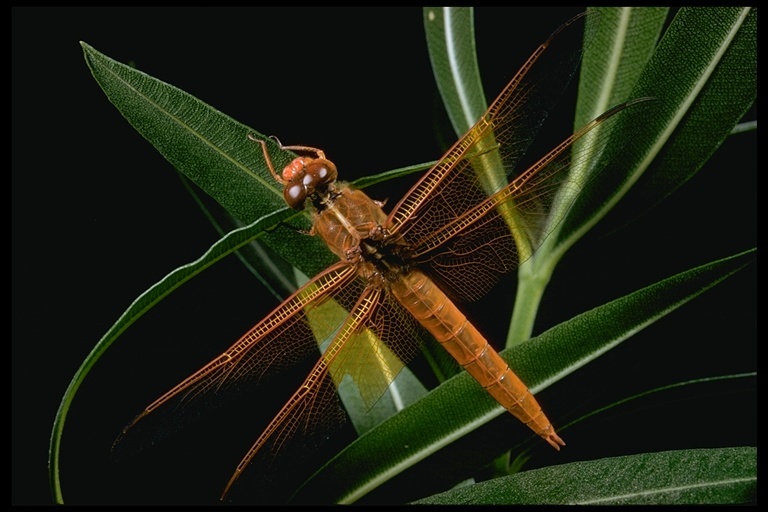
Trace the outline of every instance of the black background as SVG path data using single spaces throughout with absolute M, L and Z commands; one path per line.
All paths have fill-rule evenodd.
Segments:
M 346 180 L 438 158 L 444 149 L 434 132 L 444 121 L 426 50 L 420 9 L 12 8 L 12 504 L 52 504 L 47 478 L 48 439 L 59 401 L 75 371 L 97 341 L 140 293 L 178 266 L 198 258 L 218 237 L 179 181 L 171 166 L 126 122 L 106 98 L 86 67 L 79 41 L 188 92 L 238 120 L 287 143 L 322 147 Z M 189 435 L 186 450 L 196 455 L 163 468 L 163 477 L 130 474 L 143 466 L 115 473 L 108 463 L 109 447 L 120 429 L 146 404 L 226 347 L 277 302 L 231 257 L 181 289 L 137 323 L 93 370 L 74 401 L 64 433 L 62 471 L 65 498 L 69 503 L 186 502 L 214 501 L 240 454 L 217 449 L 218 444 Z M 667 276 L 756 245 L 755 133 L 729 139 L 696 178 L 628 229 L 612 235 L 598 230 L 563 260 L 542 305 L 537 331 Z M 756 273 L 753 265 L 597 362 L 569 377 L 568 384 L 544 392 L 543 401 L 562 418 L 611 402 L 611 398 L 694 377 L 755 370 Z M 658 410 L 634 412 L 622 425 L 572 436 L 562 462 L 656 449 L 755 444 L 754 402 L 724 406 L 726 398 L 666 406 L 679 414 L 674 421 L 656 421 Z M 493 98 L 529 53 L 578 8 L 477 9 L 478 53 L 488 100 Z M 471 314 L 492 339 L 503 336 L 507 324 L 493 321 L 494 306 L 506 315 L 511 297 L 471 307 Z

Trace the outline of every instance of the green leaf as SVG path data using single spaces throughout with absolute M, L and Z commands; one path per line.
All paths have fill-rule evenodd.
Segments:
M 635 111 L 624 117 L 611 142 L 590 163 L 590 171 L 572 170 L 585 176 L 588 184 L 580 193 L 568 214 L 530 260 L 519 269 L 520 281 L 506 346 L 528 339 L 545 286 L 560 260 L 570 248 L 613 209 L 612 222 L 626 223 L 664 198 L 696 173 L 733 129 L 756 98 L 756 10 L 747 8 L 681 8 L 649 59 L 647 55 L 657 36 L 663 12 L 656 9 L 600 9 L 598 32 L 583 61 L 582 76 L 586 81 L 580 89 L 576 125 L 580 126 L 612 101 L 654 97 L 653 102 L 633 107 Z
M 589 10 L 597 13 L 595 35 L 585 50 L 580 74 L 577 110 L 573 129 L 579 128 L 609 109 L 631 98 L 631 92 L 655 48 L 668 13 L 669 8 L 636 8 L 627 7 L 623 8 L 597 8 Z
M 666 197 L 694 175 L 728 136 L 755 101 L 757 71 L 756 8 L 681 8 L 637 79 L 628 98 L 655 97 L 654 104 L 626 132 L 632 134 L 621 142 L 621 158 L 600 175 L 601 185 L 585 191 L 579 198 L 575 207 L 593 213 L 568 216 L 558 236 L 559 252 L 563 252 L 615 206 L 612 222 L 625 222 L 636 217 Z M 635 25 L 637 33 L 621 35 L 621 39 L 641 39 L 640 48 L 626 48 L 627 55 L 618 60 L 630 62 L 616 78 L 616 87 L 606 78 L 600 86 L 610 92 L 580 95 L 578 111 L 582 121 L 603 105 L 602 96 L 622 99 L 617 91 L 625 92 L 637 73 L 635 66 L 643 64 L 646 45 L 651 42 L 658 22 L 655 10 Z M 610 62 L 618 59 L 606 45 L 587 55 L 583 72 L 589 83 L 600 83 L 599 70 L 611 67 Z M 580 92 L 589 91 L 589 84 Z
M 216 199 L 231 217 L 210 210 L 190 187 L 190 192 L 218 230 L 232 229 L 196 261 L 176 269 L 137 298 L 96 345 L 73 377 L 63 397 L 54 421 L 49 450 L 51 487 L 57 502 L 63 502 L 59 471 L 60 446 L 67 414 L 78 389 L 90 370 L 124 331 L 150 309 L 182 284 L 225 256 L 257 241 L 267 246 L 250 250 L 272 250 L 272 258 L 279 255 L 306 273 L 316 272 L 334 258 L 317 237 L 307 237 L 295 229 L 278 229 L 283 224 L 302 217 L 287 208 L 266 167 L 260 147 L 247 139 L 247 135 L 257 133 L 187 93 L 139 71 L 108 58 L 85 43 L 81 43 L 89 66 L 94 76 L 108 97 L 132 125 L 168 159 L 182 174 Z M 405 370 L 396 387 L 407 403 L 423 393 L 423 387 Z M 387 417 L 403 406 L 391 398 L 392 390 L 365 419 Z M 420 170 L 424 166 L 412 166 L 368 178 L 364 184 L 374 183 Z M 275 166 L 285 165 L 293 156 L 290 152 L 274 149 L 269 152 Z M 266 260 L 249 254 L 240 258 L 250 267 Z M 281 286 L 284 290 L 296 285 L 299 280 Z M 309 228 L 309 223 L 305 220 L 296 227 Z M 362 430 L 371 427 L 355 419 Z M 252 223 L 247 226 L 231 229 L 247 221 Z M 362 417 L 362 413 L 353 413 L 353 418 Z M 227 228 L 220 228 L 221 221 L 227 223 Z M 276 143 L 268 139 L 268 144 L 274 148 Z
M 757 92 L 757 9 L 728 7 L 703 9 L 688 7 L 680 10 L 640 78 L 633 94 L 637 96 L 652 96 L 660 99 L 660 108 L 651 124 L 655 126 L 652 131 L 658 134 L 651 150 L 632 154 L 639 168 L 648 162 L 656 149 L 660 152 L 639 183 L 632 189 L 632 198 L 621 209 L 636 212 L 654 205 L 670 194 L 696 173 L 729 135 L 755 101 Z M 680 65 L 683 56 L 685 65 Z
M 422 399 L 353 442 L 310 479 L 296 496 L 297 501 L 352 503 L 433 453 L 506 412 L 465 372 L 461 373 L 438 387 Z M 691 269 L 575 317 L 547 331 L 525 343 L 503 351 L 502 356 L 535 394 L 583 366 L 744 267 L 755 257 L 753 250 Z M 549 361 L 545 368 L 537 361 Z M 419 476 L 408 474 L 409 478 L 418 480 Z M 382 446 L 394 447 L 383 451 Z M 454 461 L 459 465 L 466 461 Z
M 245 225 L 285 207 L 281 191 L 268 171 L 260 146 L 247 138 L 248 133 L 266 140 L 274 167 L 281 170 L 294 156 L 291 152 L 280 150 L 276 143 L 180 89 L 107 57 L 85 43 L 81 43 L 91 72 L 109 99 L 121 113 L 172 165 L 224 207 L 228 213 Z M 315 237 L 305 237 L 299 230 L 309 230 L 310 224 L 308 217 L 298 216 L 293 223 L 294 229 L 282 229 L 277 233 L 264 235 L 262 241 L 306 275 L 315 275 L 335 259 L 321 241 Z
M 695 385 L 710 384 L 718 384 L 725 380 L 746 378 L 751 377 L 756 377 L 756 372 L 751 373 L 732 375 L 712 377 L 696 379 L 663 386 L 649 390 L 643 392 L 623 399 L 604 407 L 594 410 L 583 416 L 577 419 L 572 421 L 562 428 L 565 429 L 574 425 L 582 422 L 591 417 L 602 413 L 606 411 L 623 405 L 636 400 L 656 394 L 671 391 L 677 388 L 687 387 Z
M 639 65 L 656 36 L 660 14 L 631 9 L 630 22 L 605 25 L 614 38 L 642 39 L 623 50 L 633 56 L 615 79 L 605 79 L 605 72 L 588 75 L 597 85 L 580 109 L 584 116 L 607 98 L 617 98 L 637 80 L 632 96 L 655 95 L 659 110 L 632 130 L 631 145 L 622 164 L 627 166 L 626 180 L 583 196 L 584 210 L 566 222 L 560 236 L 551 236 L 566 248 L 608 210 L 647 167 L 646 175 L 636 183 L 642 190 L 636 197 L 642 208 L 648 207 L 688 178 L 710 155 L 756 96 L 756 9 L 681 9 L 646 68 Z M 176 167 L 222 205 L 239 223 L 260 219 L 273 227 L 277 221 L 307 228 L 307 219 L 289 217 L 257 146 L 245 138 L 254 131 L 178 89 L 112 60 L 83 43 L 86 58 L 97 81 L 125 117 Z M 351 501 L 451 441 L 504 412 L 463 372 L 416 404 L 369 433 L 347 449 L 309 484 L 300 497 L 319 485 L 321 495 Z M 740 268 L 752 253 L 744 253 L 676 276 L 563 323 L 522 346 L 502 354 L 536 392 L 586 363 Z M 62 501 L 58 479 L 58 450 L 64 422 L 72 397 L 90 368 L 114 339 L 146 310 L 189 277 L 180 268 L 137 299 L 99 343 L 73 379 L 59 409 L 51 442 L 51 472 L 58 501 Z M 260 239 L 272 250 L 311 276 L 333 259 L 320 241 L 281 228 L 279 237 L 262 224 L 247 236 Z M 463 83 L 473 83 L 475 70 L 473 36 L 470 44 L 456 45 L 460 55 L 473 57 L 458 67 Z M 278 168 L 294 156 L 269 142 L 270 154 Z M 216 244 L 217 251 L 231 252 L 229 243 L 242 246 L 231 238 Z M 452 26 L 471 33 L 472 25 L 465 20 Z M 548 369 L 530 363 L 544 360 L 553 362 Z M 686 65 L 680 65 L 681 47 L 686 53 Z M 533 295 L 542 294 L 547 279 Z M 615 11 L 619 21 L 624 10 Z M 637 33 L 626 27 L 641 27 Z M 382 451 L 381 446 L 398 447 Z
M 51 485 L 56 501 L 63 504 L 63 495 L 60 482 L 59 467 L 60 448 L 66 419 L 72 402 L 80 386 L 92 368 L 124 331 L 177 288 L 223 258 L 267 237 L 284 222 L 296 216 L 296 212 L 284 206 L 276 211 L 246 226 L 229 231 L 198 259 L 174 270 L 139 296 L 118 319 L 90 352 L 77 371 L 65 392 L 54 420 L 49 449 L 49 460 Z M 353 422 L 359 432 L 364 432 L 414 401 L 425 393 L 425 389 L 406 367 L 373 409 L 369 409 L 357 399 L 356 390 L 339 390 Z M 374 182 L 409 173 L 418 165 L 401 170 L 390 171 L 383 177 L 373 176 L 367 179 Z M 195 191 L 190 189 L 190 193 L 199 200 Z M 203 210 L 208 211 L 201 203 Z
M 84 379 L 99 359 L 122 333 L 145 313 L 175 289 L 216 262 L 253 240 L 264 237 L 280 223 L 295 213 L 285 207 L 240 229 L 234 230 L 218 241 L 200 258 L 171 272 L 137 298 L 99 341 L 83 362 L 70 383 L 63 397 L 56 415 L 49 447 L 49 459 L 51 485 L 57 502 L 64 502 L 59 479 L 59 453 L 66 417 L 73 399 Z
M 462 135 L 467 132 L 487 109 L 487 104 L 481 82 L 475 46 L 473 8 L 426 7 L 423 16 L 428 50 L 433 71 L 446 110 L 456 133 Z
M 566 464 L 528 471 L 449 491 L 420 500 L 414 504 L 496 504 L 643 505 L 655 504 L 755 504 L 757 491 L 757 456 L 755 447 L 736 447 L 731 448 L 685 450 L 642 454 Z

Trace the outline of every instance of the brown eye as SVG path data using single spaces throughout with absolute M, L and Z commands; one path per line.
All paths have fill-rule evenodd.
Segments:
M 286 186 L 283 193 L 285 202 L 292 208 L 298 210 L 303 209 L 305 201 L 307 197 L 307 190 L 303 184 L 299 183 L 293 183 Z
M 330 183 L 336 180 L 337 176 L 336 166 L 329 161 L 324 159 L 318 159 L 307 164 L 306 173 L 303 179 L 308 188 L 313 188 Z
M 334 164 L 327 160 L 323 160 L 322 164 L 319 168 L 317 172 L 319 183 L 326 184 L 332 182 L 336 180 L 338 175 L 336 168 Z
M 309 190 L 313 190 L 319 183 L 317 175 L 311 172 L 311 170 L 305 174 L 302 179 L 302 184 Z

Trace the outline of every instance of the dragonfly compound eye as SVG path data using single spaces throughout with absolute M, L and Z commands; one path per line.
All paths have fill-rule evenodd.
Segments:
M 308 195 L 307 188 L 301 183 L 290 183 L 285 186 L 283 194 L 284 199 L 288 206 L 294 209 L 299 210 L 303 209 L 305 201 Z
M 323 159 L 317 159 L 307 163 L 303 182 L 307 188 L 311 191 L 317 187 L 329 184 L 337 179 L 337 171 L 335 165 L 330 161 Z

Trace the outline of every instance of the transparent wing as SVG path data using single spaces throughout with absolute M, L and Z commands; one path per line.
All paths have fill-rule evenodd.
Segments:
M 344 418 L 338 403 L 336 389 L 344 378 L 352 379 L 366 405 L 371 408 L 382 395 L 405 365 L 420 351 L 420 340 L 425 339 L 426 332 L 414 318 L 383 289 L 367 286 L 362 278 L 348 285 L 343 293 L 335 298 L 342 304 L 348 303 L 347 298 L 359 297 L 353 305 L 345 304 L 350 312 L 308 377 L 259 437 L 242 460 L 224 491 L 225 496 L 234 483 L 247 471 L 250 491 L 257 489 L 262 500 L 267 494 L 277 500 L 285 498 L 274 496 L 281 490 L 293 487 L 286 481 L 297 478 L 297 465 L 305 467 L 306 460 L 330 435 Z M 320 307 L 335 308 L 340 307 L 329 303 Z
M 501 166 L 504 175 L 511 173 L 536 136 L 547 115 L 564 91 L 580 60 L 583 49 L 582 38 L 586 20 L 596 15 L 583 13 L 562 26 L 534 52 L 481 118 L 399 202 L 388 217 L 390 231 L 403 233 L 410 240 L 419 240 L 437 226 L 441 226 L 462 215 L 492 193 L 507 185 L 506 181 L 495 183 L 476 177 L 485 174 L 485 166 Z
M 464 299 L 475 300 L 488 291 L 497 281 L 500 276 L 514 269 L 536 250 L 562 219 L 565 213 L 583 188 L 584 182 L 569 175 L 569 170 L 578 169 L 587 177 L 592 166 L 599 168 L 612 157 L 604 152 L 609 142 L 628 125 L 622 113 L 646 99 L 640 99 L 617 106 L 581 128 L 501 190 L 481 201 L 462 215 L 424 234 L 413 243 L 412 254 L 417 261 L 428 266 L 443 288 Z M 456 180 L 455 184 L 460 185 L 462 180 Z
M 388 231 L 402 235 L 416 261 L 425 265 L 444 290 L 461 300 L 476 300 L 487 292 L 502 275 L 513 270 L 533 253 L 562 217 L 563 211 L 552 212 L 557 197 L 569 199 L 561 204 L 570 205 L 583 184 L 569 177 L 569 170 L 590 165 L 608 144 L 617 123 L 606 122 L 623 108 L 618 108 L 590 123 L 527 169 L 516 169 L 549 112 L 567 85 L 580 60 L 583 49 L 582 39 L 591 40 L 596 13 L 584 13 L 562 26 L 536 50 L 483 116 L 409 192 L 395 207 L 388 218 Z M 513 180 L 493 181 L 487 169 L 502 169 L 501 176 L 516 171 Z
M 351 302 L 347 286 L 356 278 L 357 268 L 345 262 L 340 262 L 321 273 L 297 291 L 223 353 L 152 403 L 125 428 L 113 445 L 112 454 L 115 459 L 139 450 L 181 428 L 254 384 L 294 366 L 298 363 L 318 354 L 317 339 L 327 339 L 333 334 L 345 317 L 334 316 L 326 306 L 333 299 Z
M 350 353 L 350 346 L 360 339 L 359 335 L 378 306 L 384 291 L 371 287 L 363 287 L 354 305 L 349 308 L 349 313 L 339 328 L 335 336 L 305 380 L 253 444 L 238 466 L 224 490 L 222 498 L 227 494 L 230 488 L 247 468 L 258 476 L 257 486 L 271 492 L 281 485 L 280 479 L 290 478 L 289 461 L 305 459 L 309 455 L 343 417 L 337 403 L 335 389 L 338 382 L 346 373 L 346 355 Z M 340 298 L 352 297 L 356 286 L 346 287 Z M 281 460 L 276 464 L 278 453 Z M 364 286 L 359 280 L 358 286 Z

